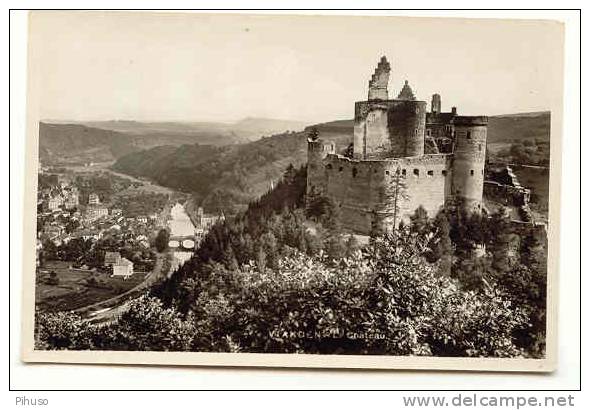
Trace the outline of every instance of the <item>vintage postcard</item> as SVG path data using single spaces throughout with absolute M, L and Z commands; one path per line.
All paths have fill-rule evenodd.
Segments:
M 22 359 L 27 362 L 474 370 L 479 371 L 551 371 L 556 369 L 556 313 L 564 26 L 556 21 L 474 18 L 263 14 L 38 11 L 30 13 L 29 28 L 23 342 Z

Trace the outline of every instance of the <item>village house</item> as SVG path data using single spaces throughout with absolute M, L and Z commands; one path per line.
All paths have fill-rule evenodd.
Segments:
M 43 231 L 46 236 L 50 239 L 53 240 L 57 238 L 63 234 L 64 230 L 63 226 L 57 225 L 45 225 Z
M 88 207 L 86 211 L 86 214 L 87 218 L 92 219 L 97 219 L 106 216 L 108 216 L 108 208 L 99 206 L 94 206 L 92 207 Z
M 113 265 L 113 276 L 119 277 L 123 277 L 125 279 L 133 275 L 133 263 L 125 258 L 121 258 L 117 263 Z
M 94 193 L 91 193 L 88 198 L 88 204 L 91 205 L 96 205 L 100 204 L 100 199 L 98 195 Z
M 70 192 L 67 196 L 65 200 L 64 205 L 66 209 L 71 209 L 76 208 L 79 204 L 79 197 L 78 193 L 74 191 L 75 192 Z
M 52 211 L 58 210 L 63 204 L 63 198 L 59 195 L 49 199 L 47 202 L 47 209 L 51 210 Z
M 104 262 L 104 266 L 113 266 L 120 263 L 121 260 L 121 256 L 119 252 L 114 252 L 109 251 L 105 252 Z

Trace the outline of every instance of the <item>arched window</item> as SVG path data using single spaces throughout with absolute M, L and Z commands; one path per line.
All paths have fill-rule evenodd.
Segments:
M 446 170 L 442 170 L 442 176 L 446 176 L 447 175 L 447 171 Z
M 342 172 L 343 171 L 343 167 L 341 165 L 339 168 L 339 172 Z
M 413 171 L 413 174 L 418 177 L 419 175 L 419 169 L 415 168 Z
M 470 175 L 473 176 L 474 176 L 474 170 L 470 170 Z
M 404 176 L 405 178 L 406 174 L 406 169 L 402 169 L 402 176 Z
M 352 175 L 354 179 L 357 176 L 358 172 L 357 168 L 356 167 L 352 169 Z
M 471 132 L 469 131 L 467 131 L 466 136 L 467 139 L 471 139 Z
M 429 170 L 427 173 L 428 176 L 433 176 L 434 174 L 432 170 Z
M 385 171 L 385 174 L 388 175 L 391 173 L 389 171 Z

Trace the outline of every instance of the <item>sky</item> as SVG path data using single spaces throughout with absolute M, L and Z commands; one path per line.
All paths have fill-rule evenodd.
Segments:
M 353 118 L 355 101 L 367 99 L 368 81 L 382 55 L 386 55 L 392 66 L 389 88 L 390 99 L 396 96 L 407 79 L 418 99 L 429 102 L 433 93 L 441 93 L 443 112 L 455 105 L 461 115 L 491 115 L 548 110 L 561 98 L 563 46 L 562 25 L 550 21 L 383 17 L 213 15 L 186 13 L 36 12 L 30 18 L 29 85 L 37 94 L 39 119 L 59 120 L 235 121 L 249 116 L 317 122 Z

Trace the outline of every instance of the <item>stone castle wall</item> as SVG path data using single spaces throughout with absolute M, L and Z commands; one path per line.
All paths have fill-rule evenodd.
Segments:
M 530 198 L 530 189 L 519 186 L 519 187 L 507 185 L 494 181 L 484 181 L 483 192 L 485 197 L 495 202 L 510 206 L 524 206 L 528 205 Z
M 395 159 L 377 160 L 356 160 L 337 155 L 329 155 L 322 161 L 325 178 L 325 194 L 333 199 L 340 208 L 342 221 L 346 221 L 346 227 L 358 233 L 369 234 L 375 218 L 390 226 L 394 223 L 394 215 L 396 215 L 396 223 L 409 218 L 419 206 L 423 206 L 430 216 L 434 216 L 444 205 L 445 199 L 451 190 L 450 156 L 438 154 Z M 394 204 L 397 196 L 398 211 L 394 213 Z

